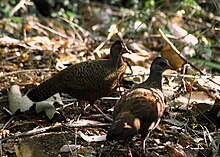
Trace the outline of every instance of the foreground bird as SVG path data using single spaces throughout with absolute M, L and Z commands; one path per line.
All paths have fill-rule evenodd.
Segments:
M 88 100 L 92 106 L 96 100 L 104 96 L 111 94 L 116 88 L 119 84 L 119 81 L 126 69 L 127 64 L 123 61 L 122 56 L 123 53 L 130 53 L 130 52 L 125 45 L 121 40 L 116 40 L 113 44 L 110 49 L 110 55 L 109 59 L 105 59 L 95 60 L 83 62 L 73 65 L 72 65 L 61 71 L 57 74 L 51 78 L 42 83 L 38 86 L 27 93 L 28 98 L 35 102 L 43 101 L 48 98 L 57 93 L 62 92 L 66 93 L 77 99 L 81 102 L 81 100 Z M 94 107 L 100 111 L 96 106 Z
M 141 134 L 142 145 L 142 149 L 141 156 L 145 155 L 145 142 L 148 132 L 156 128 L 163 114 L 165 107 L 164 99 L 162 91 L 162 74 L 165 70 L 170 69 L 174 69 L 169 65 L 168 61 L 160 57 L 154 59 L 151 65 L 149 78 L 144 82 L 138 85 L 129 91 L 128 91 L 123 95 L 121 97 L 117 102 L 114 109 L 113 115 L 114 121 L 107 134 L 107 140 L 116 140 L 120 141 L 125 144 L 128 150 L 128 156 L 133 156 L 129 148 L 128 144 L 137 133 Z

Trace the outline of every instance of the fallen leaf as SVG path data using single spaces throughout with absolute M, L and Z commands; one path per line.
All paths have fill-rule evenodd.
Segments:
M 36 104 L 36 108 L 35 109 L 37 113 L 39 113 L 43 111 L 45 111 L 46 114 L 48 118 L 52 119 L 56 111 L 55 107 L 54 107 L 53 103 L 51 103 L 46 101 L 42 101 L 44 102 L 37 102 Z
M 191 92 L 191 94 L 188 93 L 182 96 L 181 96 L 174 100 L 174 102 L 175 106 L 179 106 L 180 109 L 184 110 L 188 110 L 191 105 L 192 109 L 194 105 L 197 104 L 197 106 L 202 104 L 204 109 L 202 110 L 206 111 L 211 109 L 215 102 L 215 99 L 212 99 L 206 92 L 200 91 L 195 91 Z
M 199 78 L 198 77 L 197 82 L 202 86 L 208 87 L 212 89 L 219 90 L 220 92 L 220 83 L 219 85 L 220 81 L 220 76 L 201 76 L 201 78 Z
M 187 44 L 197 45 L 196 44 L 198 43 L 198 39 L 193 35 L 188 33 L 187 31 L 176 24 L 172 22 L 168 22 L 168 29 L 169 27 L 171 34 L 172 32 L 172 35 L 178 38 L 182 38 L 181 41 Z
M 176 126 L 183 126 L 186 124 L 184 123 L 179 121 L 173 118 L 169 118 L 171 119 L 164 119 L 162 120 Z
M 136 65 L 138 65 L 138 63 L 142 63 L 146 61 L 148 59 L 146 57 L 138 55 L 139 54 L 133 53 L 129 54 L 125 53 L 127 54 L 123 54 L 123 58 L 124 57 L 130 60 L 129 62 L 132 62 Z
M 108 126 L 112 124 L 108 123 L 103 123 L 98 121 L 92 120 L 80 119 L 82 120 L 75 121 L 73 122 L 71 121 L 68 123 L 67 124 L 68 127 L 82 127 L 85 126 L 83 127 L 87 126 L 85 127 L 98 126 Z
M 71 145 L 64 145 L 60 148 L 60 152 L 70 152 L 70 149 L 73 151 L 77 150 L 81 148 L 81 145 L 69 144 Z
M 170 65 L 174 67 L 175 69 L 179 69 L 183 67 L 184 65 L 185 63 L 186 65 L 186 61 L 181 58 L 171 47 L 171 46 L 168 45 L 168 46 L 163 47 L 161 51 L 161 56 L 165 58 L 169 61 Z
M 181 146 L 177 144 L 175 145 L 166 145 L 166 149 L 168 152 L 168 156 L 173 157 L 195 157 L 198 155 L 196 154 L 191 151 L 189 151 Z
M 176 24 L 172 22 L 168 22 L 168 27 L 173 36 L 177 37 L 175 38 L 180 38 L 182 43 L 187 44 L 196 45 L 198 43 L 198 39 L 193 35 L 188 33 L 187 31 Z M 183 54 L 186 55 L 190 56 L 191 58 L 194 54 L 195 56 L 195 50 L 191 47 L 187 46 L 186 45 L 182 51 Z
M 59 102 L 57 103 L 62 104 L 61 98 L 58 92 L 57 94 L 56 94 L 44 101 L 40 102 L 36 102 L 36 108 L 35 108 L 37 113 L 44 111 L 45 111 L 46 114 L 48 118 L 52 119 L 55 113 L 56 113 L 56 109 L 53 104 L 55 103 L 53 102 Z
M 8 93 L 9 108 L 13 115 L 18 110 L 20 110 L 22 112 L 28 111 L 29 109 L 33 104 L 33 103 L 26 95 L 24 96 L 23 97 L 20 91 L 20 87 L 17 85 L 13 85 Z
M 149 68 L 148 70 L 143 67 L 139 66 L 131 66 L 131 69 L 129 67 L 127 68 L 125 73 L 124 75 L 124 79 L 127 81 L 132 81 L 136 83 L 141 83 L 147 79 L 149 77 L 146 75 L 150 73 Z M 132 69 L 132 71 L 130 70 Z
M 88 136 L 84 134 L 80 131 L 78 133 L 85 141 L 90 142 L 96 141 L 95 142 L 101 141 L 105 141 L 106 140 L 106 136 Z

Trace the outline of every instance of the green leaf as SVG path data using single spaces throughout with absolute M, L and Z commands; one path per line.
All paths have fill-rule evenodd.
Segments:
M 68 19 L 71 19 L 69 18 L 75 15 L 73 12 L 66 10 L 68 11 L 65 11 L 66 16 L 67 14 Z
M 22 18 L 20 17 L 13 17 L 11 20 L 14 22 L 22 22 Z
M 87 153 L 83 156 L 86 157 L 94 157 L 96 156 L 90 153 Z
M 189 59 L 192 61 L 196 63 L 197 64 L 204 64 L 204 62 L 206 66 L 216 69 L 220 70 L 220 64 L 218 63 L 213 62 L 209 62 L 205 60 L 199 59 Z
M 212 53 L 211 46 L 211 44 L 203 45 L 205 44 L 198 44 L 197 47 L 197 51 L 201 53 L 205 53 L 208 57 L 211 57 Z
M 145 3 L 145 8 L 148 8 L 155 7 L 155 0 L 146 0 Z
M 198 3 L 194 0 L 184 0 L 182 3 L 183 5 L 192 7 L 192 8 L 196 9 L 199 14 L 201 10 L 201 8 Z

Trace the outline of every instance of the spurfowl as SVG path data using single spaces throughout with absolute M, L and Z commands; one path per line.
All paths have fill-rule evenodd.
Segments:
M 129 91 L 122 95 L 120 99 L 116 103 L 113 114 L 114 121 L 107 134 L 107 140 L 116 140 L 120 141 L 126 145 L 128 150 L 128 156 L 133 156 L 129 148 L 129 143 L 136 134 L 141 134 L 142 145 L 142 149 L 141 156 L 143 156 L 145 152 L 145 142 L 148 132 L 156 128 L 163 114 L 165 106 L 164 101 L 162 90 L 162 85 L 161 81 L 163 72 L 168 69 L 174 69 L 169 65 L 168 61 L 160 57 L 154 59 L 151 65 L 149 78 L 144 82 L 138 85 Z
M 116 40 L 113 44 L 110 49 L 110 55 L 109 59 L 104 59 L 88 61 L 82 62 L 68 67 L 49 79 L 42 83 L 38 86 L 27 93 L 28 98 L 35 102 L 43 101 L 44 100 L 59 92 L 63 92 L 68 94 L 73 97 L 78 99 L 81 102 L 80 100 L 87 100 L 92 106 L 96 100 L 104 96 L 111 94 L 116 88 L 119 84 L 121 78 L 126 69 L 127 64 L 123 61 L 122 56 L 123 53 L 130 53 L 130 52 L 125 45 L 121 40 Z M 100 111 L 96 106 L 94 107 Z

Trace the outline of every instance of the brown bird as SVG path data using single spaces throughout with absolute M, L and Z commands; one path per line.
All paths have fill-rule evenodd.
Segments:
M 151 65 L 149 78 L 144 82 L 138 85 L 129 91 L 122 95 L 120 99 L 116 103 L 113 114 L 114 121 L 107 134 L 107 140 L 116 140 L 121 142 L 125 144 L 128 150 L 128 156 L 132 156 L 131 152 L 128 145 L 129 143 L 136 134 L 141 134 L 142 145 L 142 149 L 141 156 L 145 155 L 145 142 L 148 132 L 156 128 L 163 114 L 165 107 L 164 99 L 162 91 L 162 85 L 161 81 L 163 72 L 168 69 L 174 69 L 169 65 L 168 61 L 160 57 L 154 59 Z
M 57 74 L 51 78 L 42 83 L 38 86 L 27 93 L 28 98 L 35 102 L 43 101 L 48 98 L 57 93 L 62 92 L 66 93 L 73 97 L 78 99 L 81 103 L 81 100 L 88 100 L 92 106 L 96 100 L 104 96 L 111 94 L 116 88 L 119 84 L 119 81 L 126 69 L 127 64 L 123 61 L 122 56 L 123 53 L 130 53 L 130 52 L 122 41 L 119 40 L 114 42 L 110 49 L 110 55 L 109 59 L 103 59 L 97 60 L 87 61 L 72 65 L 61 71 Z M 96 106 L 94 107 L 101 112 Z

